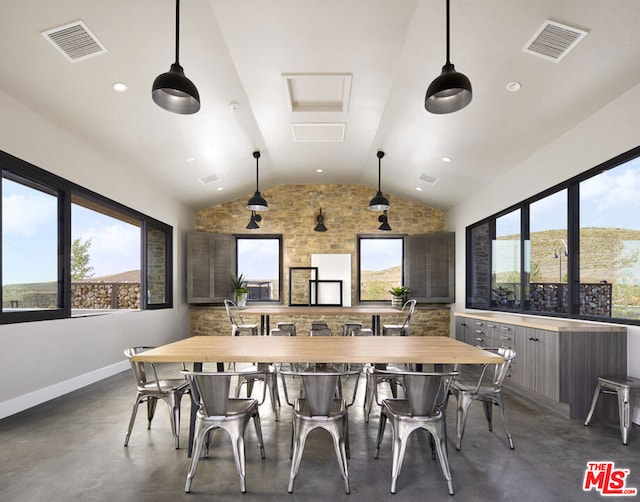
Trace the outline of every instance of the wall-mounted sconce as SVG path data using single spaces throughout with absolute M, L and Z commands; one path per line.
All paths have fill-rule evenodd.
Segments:
M 251 215 L 249 223 L 247 224 L 246 229 L 252 230 L 260 228 L 258 224 L 262 219 L 261 215 L 257 214 L 255 211 L 251 211 Z
M 392 230 L 388 223 L 387 212 L 387 210 L 384 210 L 383 214 L 382 214 L 378 217 L 378 221 L 382 224 L 378 227 L 378 230 L 386 231 L 390 231 Z
M 323 217 L 321 208 L 320 207 L 320 211 L 316 218 L 317 225 L 315 226 L 314 231 L 319 232 L 326 232 L 327 228 L 324 223 L 324 217 Z

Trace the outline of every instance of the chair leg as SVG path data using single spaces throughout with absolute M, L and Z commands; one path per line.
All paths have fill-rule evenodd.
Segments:
M 295 479 L 298 473 L 306 440 L 307 435 L 309 431 L 304 427 L 301 427 L 300 424 L 295 425 L 296 421 L 294 417 L 294 431 L 292 461 L 288 489 L 288 493 L 293 493 Z M 298 433 L 298 428 L 301 431 Z
M 344 426 L 342 425 L 330 428 L 331 430 L 327 429 L 330 433 L 333 439 L 335 452 L 339 465 L 342 476 L 345 482 L 345 493 L 349 494 L 350 490 L 348 468 L 346 447 L 345 443 L 345 439 L 339 430 L 340 426 L 344 431 Z M 348 420 L 346 416 L 344 421 Z
M 193 447 L 191 462 L 185 485 L 185 492 L 189 493 L 193 478 L 195 475 L 200 455 L 205 437 L 206 436 L 208 437 L 210 429 L 205 428 L 200 422 L 196 422 L 194 441 L 194 449 Z
M 154 416 L 157 403 L 157 398 L 155 397 L 148 397 L 147 400 L 147 411 L 148 425 L 147 429 L 149 430 L 151 427 L 151 423 Z
M 488 424 L 488 428 L 491 433 L 493 431 L 492 426 L 492 413 L 493 401 L 489 399 L 482 399 L 483 407 L 485 416 Z
M 379 426 L 376 444 L 376 448 L 375 459 L 379 459 L 379 452 L 384 433 L 387 418 L 386 414 L 382 408 L 381 410 L 380 417 Z
M 461 443 L 463 436 L 467 418 L 468 414 L 468 410 L 470 405 L 473 401 L 463 392 L 456 392 L 457 404 L 456 431 L 456 449 L 459 450 L 461 449 Z
M 254 426 L 256 433 L 260 449 L 262 459 L 265 459 L 266 457 L 262 432 L 260 416 L 256 408 L 256 411 L 252 418 L 253 418 Z
M 181 394 L 177 393 L 172 393 L 167 397 L 166 401 L 169 408 L 170 418 L 171 427 L 174 438 L 175 446 L 176 449 L 179 449 L 180 418 L 181 412 L 180 408 L 181 400 Z
M 617 394 L 619 413 L 620 427 L 623 444 L 628 445 L 628 437 L 631 426 L 630 409 L 630 391 L 628 387 L 617 390 Z
M 366 378 L 366 383 L 364 405 L 364 409 L 365 423 L 368 423 L 373 402 L 375 398 L 375 378 L 371 374 L 367 373 Z
M 233 451 L 236 467 L 240 480 L 241 493 L 246 493 L 245 470 L 245 447 L 243 434 L 243 430 L 239 430 L 232 433 L 228 431 L 231 436 L 233 447 Z
M 504 428 L 506 433 L 509 445 L 511 449 L 514 449 L 514 446 L 508 423 L 505 412 L 504 404 L 502 398 L 500 394 L 494 396 L 495 402 L 498 406 L 500 410 Z
M 395 494 L 396 492 L 397 479 L 399 476 L 402 466 L 406 448 L 406 436 L 402 438 L 397 426 L 394 426 L 392 421 L 393 441 L 392 466 L 392 474 L 391 493 Z
M 128 429 L 123 446 L 127 447 L 133 427 L 137 413 L 138 408 L 141 403 L 143 399 L 142 395 L 138 393 L 133 408 L 129 423 Z
M 437 452 L 441 467 L 444 476 L 447 481 L 449 494 L 454 495 L 452 480 L 448 459 L 446 444 L 446 435 L 445 420 L 443 415 L 442 420 L 441 420 L 433 424 L 433 430 L 430 430 L 431 436 L 435 444 L 435 448 Z
M 601 389 L 601 384 L 598 382 L 596 387 L 595 390 L 590 410 L 586 418 L 584 425 L 588 426 L 591 420 L 593 414 L 595 410 Z

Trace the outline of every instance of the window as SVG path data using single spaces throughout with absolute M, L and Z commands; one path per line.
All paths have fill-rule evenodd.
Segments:
M 503 212 L 467 227 L 466 304 L 468 308 L 489 308 L 495 310 L 509 310 L 596 320 L 621 321 L 640 324 L 640 201 L 637 195 L 640 191 L 640 146 Z M 491 301 L 487 301 L 489 290 Z
M 402 237 L 358 236 L 359 288 L 359 301 L 363 302 L 370 301 L 388 301 L 392 297 L 388 290 L 393 287 L 403 285 L 403 256 L 404 242 Z
M 270 301 L 279 302 L 281 298 L 282 270 L 282 240 L 280 236 L 258 236 L 254 237 L 238 236 L 236 240 L 236 254 L 237 258 L 236 272 L 237 276 L 243 275 L 247 285 L 249 301 Z
M 0 324 L 60 318 L 97 312 L 108 312 L 117 309 L 167 308 L 172 306 L 172 231 L 171 227 L 0 151 L 2 211 L 1 228 L 1 265 Z

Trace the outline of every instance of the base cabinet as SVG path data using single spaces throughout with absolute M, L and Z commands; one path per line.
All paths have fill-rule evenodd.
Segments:
M 463 342 L 482 347 L 507 346 L 517 351 L 509 376 L 505 381 L 506 386 L 541 401 L 571 419 L 584 419 L 589 409 L 598 376 L 627 376 L 627 356 L 626 329 L 622 327 L 612 329 L 608 327 L 600 331 L 592 327 L 587 330 L 581 329 L 583 325 L 577 323 L 575 329 L 567 328 L 566 324 L 560 329 L 532 327 L 524 321 L 513 323 L 486 317 L 456 314 L 456 338 Z M 598 416 L 613 419 L 617 417 L 616 403 L 611 399 L 595 411 Z

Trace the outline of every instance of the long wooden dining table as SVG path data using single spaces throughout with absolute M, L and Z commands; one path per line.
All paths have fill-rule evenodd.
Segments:
M 448 337 L 410 336 L 351 336 L 347 337 L 337 336 L 325 337 L 291 336 L 194 336 L 148 350 L 132 356 L 134 361 L 186 363 L 192 363 L 195 371 L 201 371 L 204 363 L 217 363 L 217 371 L 224 371 L 224 364 L 233 362 L 308 363 L 378 363 L 437 364 L 444 365 L 498 363 L 503 361 L 502 357 L 496 354 Z M 189 457 L 191 453 L 197 404 L 192 400 L 189 440 Z
M 363 315 L 370 315 L 372 331 L 376 335 L 380 335 L 381 324 L 380 320 L 382 315 L 395 316 L 401 313 L 401 310 L 387 306 L 378 306 L 374 307 L 360 306 L 322 306 L 316 305 L 306 306 L 262 305 L 253 305 L 241 309 L 242 314 L 253 315 L 260 315 L 260 330 L 261 334 L 268 334 L 270 329 L 270 315 L 284 315 L 291 318 L 298 316 L 302 316 Z

